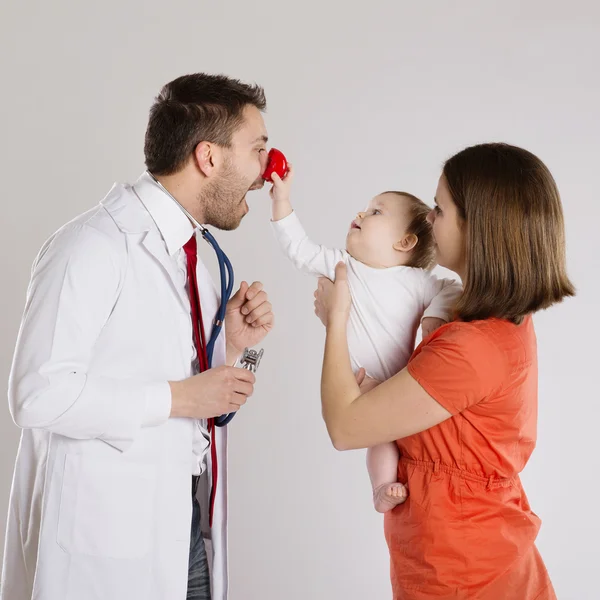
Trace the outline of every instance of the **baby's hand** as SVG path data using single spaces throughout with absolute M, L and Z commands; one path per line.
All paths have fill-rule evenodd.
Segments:
M 425 317 L 422 321 L 421 328 L 422 326 L 422 336 L 424 340 L 427 337 L 437 329 L 446 323 L 446 321 L 442 319 L 433 317 Z

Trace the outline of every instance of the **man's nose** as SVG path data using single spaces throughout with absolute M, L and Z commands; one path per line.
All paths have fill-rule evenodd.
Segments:
M 250 188 L 250 191 L 254 191 L 257 190 L 262 189 L 265 183 L 265 181 L 262 177 L 262 175 L 258 177 Z
M 268 162 L 268 153 L 265 149 L 265 151 L 260 152 L 259 158 L 260 162 L 260 175 L 262 176 L 266 169 Z

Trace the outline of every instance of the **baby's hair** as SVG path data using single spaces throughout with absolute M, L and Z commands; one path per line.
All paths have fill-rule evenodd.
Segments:
M 408 234 L 414 234 L 417 238 L 417 243 L 412 251 L 410 260 L 407 264 L 407 266 L 429 270 L 435 266 L 436 253 L 431 224 L 427 221 L 427 217 L 431 210 L 429 206 L 421 200 L 412 194 L 400 191 L 390 191 L 385 193 L 404 197 L 410 201 L 408 206 L 410 220 L 407 231 Z

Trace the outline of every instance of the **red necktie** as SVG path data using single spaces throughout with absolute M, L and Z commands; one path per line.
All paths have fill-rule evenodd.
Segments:
M 197 244 L 195 234 L 190 239 L 183 247 L 187 258 L 187 272 L 194 340 L 195 345 L 198 357 L 200 373 L 206 371 L 210 366 L 208 362 L 206 344 L 196 272 L 197 262 Z M 213 517 L 218 475 L 218 468 L 215 433 L 214 418 L 208 419 L 208 430 L 211 437 L 211 461 L 212 483 L 210 497 L 209 523 L 212 528 Z

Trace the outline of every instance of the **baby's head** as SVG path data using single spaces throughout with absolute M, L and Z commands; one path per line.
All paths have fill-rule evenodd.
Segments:
M 359 213 L 352 223 L 346 239 L 346 248 L 349 254 L 358 261 L 375 268 L 387 268 L 401 265 L 426 269 L 432 268 L 435 263 L 435 250 L 431 226 L 426 219 L 431 209 L 422 201 L 408 193 L 391 191 L 380 194 L 372 199 L 364 212 Z

